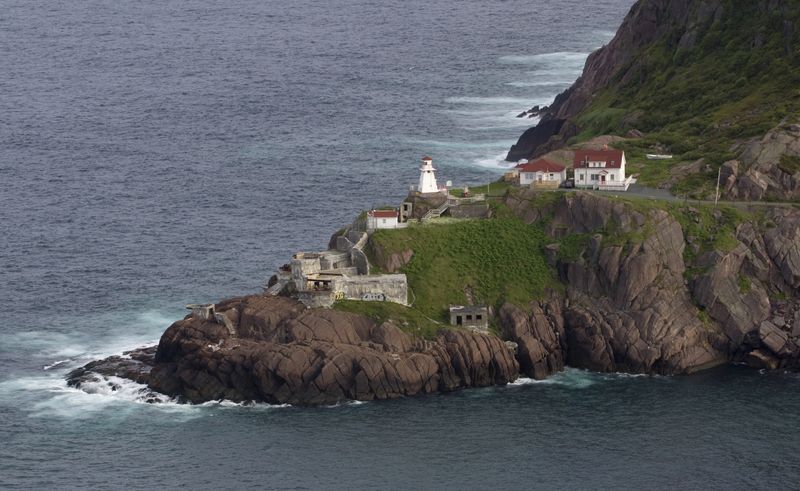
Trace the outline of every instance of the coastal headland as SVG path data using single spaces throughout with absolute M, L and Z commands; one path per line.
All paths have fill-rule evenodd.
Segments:
M 430 160 L 423 159 L 419 188 L 398 208 L 371 210 L 332 236 L 328 251 L 296 254 L 261 293 L 192 307 L 192 313 L 168 328 L 157 345 L 88 364 L 67 376 L 72 387 L 100 377 L 121 376 L 147 385 L 152 391 L 195 403 L 222 399 L 303 405 L 331 404 L 345 400 L 376 400 L 508 383 L 522 375 L 541 380 L 570 366 L 594 371 L 671 375 L 688 374 L 725 363 L 742 363 L 758 369 L 796 369 L 800 367 L 800 122 L 798 7 L 770 2 L 639 0 L 612 41 L 589 57 L 583 75 L 548 107 L 536 109 L 541 121 L 525 133 L 509 153 L 509 160 L 521 162 L 516 175 L 489 186 L 439 190 Z M 540 180 L 525 184 L 525 173 L 552 177 L 584 167 L 583 190 L 552 190 Z M 634 179 L 672 197 L 654 200 L 626 194 L 632 177 L 625 174 L 625 157 Z M 577 154 L 593 146 L 624 158 L 606 162 Z M 619 169 L 625 181 L 609 180 L 611 168 Z
M 265 293 L 226 300 L 214 305 L 215 318 L 192 313 L 166 330 L 157 348 L 96 362 L 70 374 L 70 383 L 79 387 L 83 381 L 111 375 L 135 379 L 157 392 L 195 402 L 223 399 L 304 405 L 328 404 L 346 400 L 373 400 L 508 383 L 521 375 L 541 379 L 570 366 L 598 371 L 672 375 L 686 374 L 728 362 L 741 362 L 760 369 L 798 368 L 800 356 L 800 208 L 754 206 L 750 212 L 727 206 L 672 204 L 578 192 L 543 192 L 510 186 L 502 196 L 491 200 L 490 218 L 447 219 L 397 230 L 375 230 L 367 247 L 373 272 L 405 272 L 414 300 L 407 306 L 392 302 L 340 300 L 331 307 L 308 308 L 287 291 L 286 296 Z M 492 319 L 488 332 L 448 325 L 445 308 L 452 303 L 487 305 Z

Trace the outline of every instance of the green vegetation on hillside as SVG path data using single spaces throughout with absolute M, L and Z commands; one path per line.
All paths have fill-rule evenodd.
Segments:
M 675 164 L 703 158 L 709 167 L 698 175 L 684 178 L 673 190 L 679 194 L 706 196 L 714 186 L 717 168 L 725 161 L 735 157 L 733 143 L 760 136 L 789 116 L 800 116 L 800 2 L 781 2 L 774 12 L 762 12 L 763 2 L 741 2 L 729 0 L 724 2 L 725 16 L 707 26 L 699 26 L 695 46 L 686 50 L 678 47 L 684 31 L 677 26 L 657 42 L 635 57 L 629 65 L 618 71 L 609 88 L 594 97 L 594 102 L 575 119 L 582 131 L 576 140 L 581 141 L 600 134 L 623 134 L 633 128 L 647 133 L 644 139 L 627 141 L 623 146 L 629 156 L 631 174 L 639 171 L 641 183 L 653 185 L 665 182 Z M 677 157 L 671 161 L 645 161 L 644 154 L 659 148 Z M 794 170 L 798 164 L 786 161 L 784 165 Z M 788 25 L 795 31 L 794 36 L 786 35 Z
M 732 250 L 738 243 L 736 236 L 736 230 L 738 226 L 746 221 L 754 221 L 753 212 L 746 212 L 729 205 L 720 205 L 716 207 L 712 204 L 689 204 L 678 202 L 668 202 L 632 197 L 614 197 L 613 200 L 623 202 L 635 210 L 645 214 L 657 209 L 666 211 L 680 224 L 685 238 L 691 245 L 686 247 L 684 256 L 687 266 L 693 263 L 695 258 L 700 254 L 713 250 L 717 250 L 724 253 Z M 647 222 L 642 229 L 631 233 L 638 240 L 643 240 L 653 232 L 652 225 Z M 606 237 L 616 242 L 620 242 L 624 237 L 611 227 L 603 232 Z M 696 244 L 697 252 L 690 246 Z
M 435 226 L 418 226 L 405 229 L 376 231 L 370 239 L 388 255 L 410 249 L 415 252 L 411 261 L 402 271 L 407 274 L 415 308 L 436 320 L 446 321 L 446 307 L 451 304 L 484 304 L 497 307 L 506 301 L 522 304 L 543 295 L 547 287 L 556 287 L 557 283 L 544 258 L 543 249 L 548 240 L 540 227 L 528 225 L 508 213 L 499 218 L 484 220 L 461 220 Z
M 343 300 L 335 303 L 334 308 L 338 310 L 360 314 L 369 317 L 378 324 L 391 320 L 402 330 L 427 339 L 433 339 L 442 328 L 449 326 L 440 324 L 424 315 L 420 311 L 391 302 L 371 302 L 348 300 Z

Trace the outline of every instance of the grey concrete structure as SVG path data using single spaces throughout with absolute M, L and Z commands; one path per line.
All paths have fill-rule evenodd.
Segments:
M 384 275 L 369 275 L 370 264 L 363 250 L 369 236 L 365 232 L 351 230 L 344 236 L 337 237 L 335 243 L 336 249 L 319 252 L 299 252 L 293 255 L 290 265 L 290 271 L 278 271 L 276 284 L 266 290 L 268 294 L 276 295 L 284 291 L 295 291 L 294 296 L 310 308 L 331 307 L 336 299 L 346 299 L 366 301 L 387 301 L 407 305 L 408 289 L 406 276 L 402 274 Z
M 408 288 L 406 274 L 388 274 L 386 275 L 371 275 L 350 277 L 345 276 L 333 281 L 333 288 L 336 293 L 340 292 L 345 299 L 368 301 L 386 301 L 406 305 L 408 301 Z
M 470 328 L 482 331 L 488 331 L 489 321 L 488 308 L 485 306 L 452 306 L 449 308 L 450 318 L 450 324 L 456 326 Z

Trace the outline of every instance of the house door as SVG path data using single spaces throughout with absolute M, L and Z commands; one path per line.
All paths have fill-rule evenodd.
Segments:
M 601 185 L 604 185 L 606 181 L 606 175 L 601 174 L 600 177 Z

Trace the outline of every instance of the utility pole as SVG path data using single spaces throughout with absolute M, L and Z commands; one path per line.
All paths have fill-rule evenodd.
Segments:
M 716 186 L 715 199 L 715 210 L 716 208 L 718 203 L 719 197 L 719 191 L 721 172 L 721 165 L 718 170 L 718 177 Z

